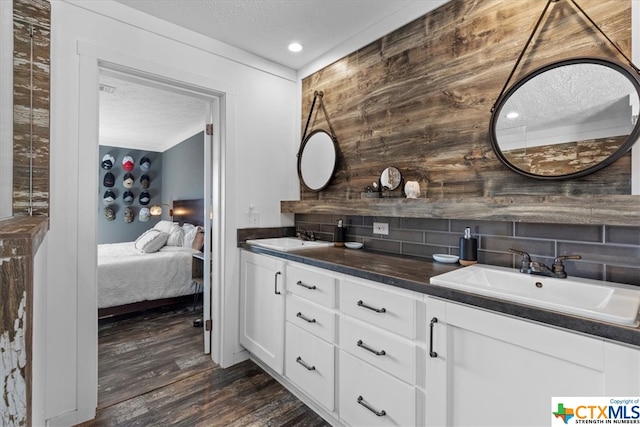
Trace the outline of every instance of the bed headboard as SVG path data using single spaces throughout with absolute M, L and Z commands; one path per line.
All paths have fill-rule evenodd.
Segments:
M 189 200 L 173 200 L 173 222 L 179 222 L 180 226 L 186 223 L 190 223 L 190 224 L 203 226 L 205 221 L 204 204 L 204 199 L 193 199 Z

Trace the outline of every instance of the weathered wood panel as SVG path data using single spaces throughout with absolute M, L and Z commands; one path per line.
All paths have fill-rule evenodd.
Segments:
M 488 137 L 491 109 L 547 1 L 453 0 L 439 8 L 302 80 L 302 130 L 306 121 L 314 91 L 324 91 L 324 102 L 339 143 L 337 170 L 329 187 L 318 194 L 301 189 L 302 200 L 341 200 L 359 197 L 364 188 L 377 179 L 384 168 L 391 165 L 398 167 L 406 180 L 417 180 L 428 198 L 441 199 L 527 195 L 570 195 L 630 194 L 630 159 L 628 154 L 603 170 L 583 178 L 560 182 L 540 181 L 515 174 L 500 162 L 491 149 Z M 554 2 L 511 82 L 542 65 L 575 56 L 594 56 L 623 59 L 568 0 Z M 580 0 L 579 5 L 628 56 L 631 42 L 630 0 Z M 313 128 L 327 128 L 323 114 L 318 114 L 313 121 Z
M 0 399 L 0 425 L 5 426 L 30 425 L 31 413 L 31 374 L 33 317 L 32 303 L 33 299 L 33 256 L 44 238 L 48 225 L 46 218 L 22 216 L 0 221 L 0 384 L 2 392 Z
M 13 215 L 28 214 L 30 207 L 34 215 L 49 215 L 49 200 L 50 92 L 50 2 L 45 0 L 14 0 L 14 75 L 13 166 Z
M 397 217 L 484 220 L 542 223 L 612 225 L 640 226 L 640 198 L 620 195 L 608 196 L 533 196 L 471 197 L 462 196 L 458 198 L 424 198 L 420 199 L 390 198 L 343 200 L 339 204 L 333 199 L 323 200 L 281 201 L 281 213 L 330 214 Z

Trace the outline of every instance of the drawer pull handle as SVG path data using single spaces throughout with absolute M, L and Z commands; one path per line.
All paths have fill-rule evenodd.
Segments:
M 383 307 L 384 308 L 375 308 L 367 305 L 361 300 L 360 299 L 357 303 L 358 306 L 374 311 L 378 313 L 385 313 L 386 311 L 387 310 Z
M 305 316 L 300 312 L 299 311 L 296 315 L 296 317 L 300 318 L 305 321 L 309 323 L 315 323 L 316 321 L 316 319 L 310 319 Z
M 362 348 L 378 356 L 382 356 L 386 355 L 386 352 L 383 350 L 378 351 L 370 347 L 364 343 L 363 342 L 362 340 L 358 340 L 357 342 L 357 346 Z
M 387 415 L 385 410 L 379 411 L 376 410 L 367 403 L 362 396 L 358 396 L 357 401 L 357 403 L 363 406 L 370 411 L 376 415 L 380 417 Z
M 317 368 L 314 366 L 310 366 L 304 362 L 300 356 L 298 358 L 297 356 L 296 362 L 303 366 L 305 368 L 310 371 L 314 370 Z
M 278 291 L 278 276 L 282 274 L 281 272 L 277 272 L 275 273 L 274 284 L 274 292 L 276 295 L 280 295 L 281 293 L 282 292 Z
M 430 329 L 429 348 L 429 355 L 431 358 L 435 358 L 438 356 L 437 352 L 433 351 L 433 334 L 434 324 L 438 322 L 438 319 L 435 317 L 433 317 L 430 322 L 430 326 L 429 324 Z
M 296 284 L 310 290 L 315 290 L 316 288 L 316 286 L 314 285 L 308 285 L 302 282 L 303 281 L 298 281 Z

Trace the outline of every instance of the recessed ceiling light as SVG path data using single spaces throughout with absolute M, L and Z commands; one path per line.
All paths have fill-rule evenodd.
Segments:
M 519 113 L 514 111 L 512 112 L 510 112 L 505 116 L 509 119 L 514 119 L 518 117 L 519 117 Z
M 294 42 L 290 44 L 289 43 L 288 50 L 292 52 L 300 52 L 303 48 L 303 47 L 300 43 Z

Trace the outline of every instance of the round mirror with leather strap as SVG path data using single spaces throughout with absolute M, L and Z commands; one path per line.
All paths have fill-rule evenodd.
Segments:
M 312 131 L 302 142 L 298 159 L 298 173 L 300 180 L 308 190 L 317 192 L 325 188 L 329 183 L 335 170 L 337 156 L 335 140 L 329 133 L 320 129 Z
M 613 61 L 596 58 L 575 58 L 549 64 L 530 73 L 518 81 L 500 97 L 492 113 L 488 138 L 498 158 L 513 171 L 533 178 L 544 179 L 564 179 L 580 177 L 604 168 L 625 154 L 637 140 L 640 133 L 638 114 L 640 107 L 640 80 L 636 72 Z

